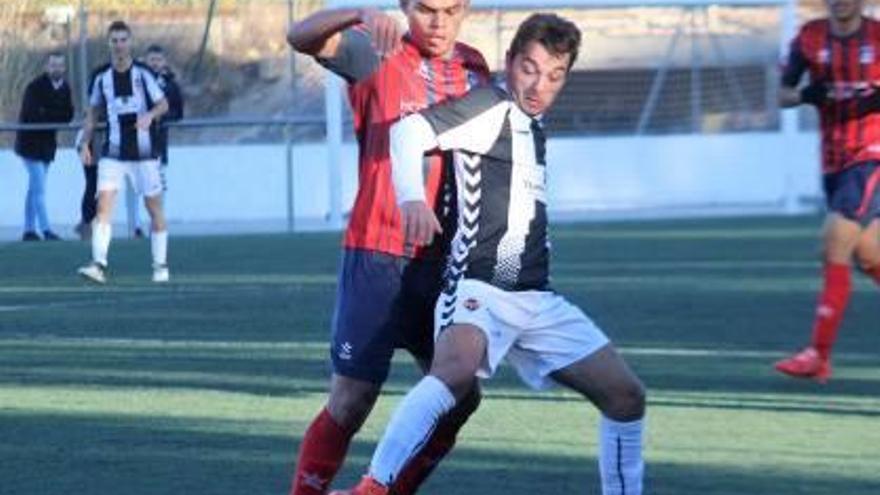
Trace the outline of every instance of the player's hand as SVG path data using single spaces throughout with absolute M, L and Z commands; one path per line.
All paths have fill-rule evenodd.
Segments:
M 80 158 L 82 162 L 85 166 L 89 166 L 93 165 L 92 158 L 92 154 L 89 146 L 82 146 L 79 152 Z
M 153 114 L 150 112 L 146 113 L 138 117 L 136 125 L 138 129 L 143 130 L 148 130 L 153 122 L 154 118 Z
M 403 202 L 400 206 L 402 224 L 406 243 L 417 246 L 422 246 L 430 244 L 436 234 L 442 234 L 442 228 L 433 210 L 422 200 Z
M 364 9 L 361 15 L 361 19 L 366 28 L 370 33 L 374 47 L 380 56 L 385 56 L 395 51 L 400 47 L 403 34 L 403 31 L 400 25 L 395 19 L 384 13 L 376 9 Z
M 823 82 L 811 82 L 810 84 L 802 88 L 799 93 L 801 103 L 813 105 L 819 107 L 826 103 L 829 97 L 829 87 Z

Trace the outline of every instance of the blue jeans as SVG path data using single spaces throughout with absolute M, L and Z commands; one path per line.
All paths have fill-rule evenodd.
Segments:
M 46 182 L 49 163 L 45 162 L 27 159 L 23 159 L 26 168 L 29 176 L 28 189 L 25 200 L 25 221 L 24 230 L 27 232 L 37 232 L 37 220 L 42 227 L 41 231 L 51 230 L 49 223 L 46 207 L 45 198 Z

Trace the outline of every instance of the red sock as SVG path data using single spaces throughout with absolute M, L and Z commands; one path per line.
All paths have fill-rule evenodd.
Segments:
M 824 270 L 824 286 L 819 298 L 813 332 L 813 345 L 822 357 L 826 359 L 830 356 L 831 349 L 834 343 L 851 291 L 851 277 L 849 265 L 826 263 Z
M 470 393 L 457 404 L 455 408 L 442 419 L 435 430 L 422 449 L 407 463 L 394 481 L 391 492 L 394 495 L 413 495 L 433 471 L 440 462 L 454 447 L 458 433 L 473 413 L 478 408 L 481 401 L 481 393 L 478 385 L 475 380 L 474 387 Z
M 313 421 L 304 435 L 301 445 L 290 495 L 324 495 L 331 482 L 340 468 L 345 458 L 353 433 L 345 430 L 337 424 L 325 407 Z
M 439 463 L 452 449 L 455 443 L 458 430 L 463 425 L 459 424 L 454 425 L 446 422 L 441 422 L 423 448 L 407 463 L 394 482 L 393 495 L 413 495 Z

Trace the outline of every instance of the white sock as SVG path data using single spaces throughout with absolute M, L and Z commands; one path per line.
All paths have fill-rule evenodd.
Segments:
M 167 254 L 168 234 L 167 230 L 164 231 L 151 233 L 151 247 L 154 265 L 167 265 Z
M 110 242 L 111 242 L 112 230 L 111 224 L 107 223 L 101 223 L 96 221 L 93 226 L 92 239 L 92 255 L 93 261 L 101 264 L 106 267 Z
M 614 421 L 603 416 L 600 421 L 600 429 L 599 464 L 603 495 L 641 495 L 643 483 L 644 463 L 642 453 L 642 443 L 644 424 L 644 419 L 625 423 Z
M 433 376 L 429 375 L 423 378 L 405 397 L 396 409 L 373 456 L 369 470 L 370 475 L 383 484 L 390 485 L 411 457 L 418 452 L 432 434 L 441 416 L 453 408 L 456 402 L 452 393 L 442 381 Z

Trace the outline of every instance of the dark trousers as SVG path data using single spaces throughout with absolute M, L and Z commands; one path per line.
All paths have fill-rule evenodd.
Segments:
M 85 187 L 81 202 L 81 223 L 86 224 L 90 224 L 96 215 L 97 201 L 97 183 L 98 165 L 92 166 L 83 166 L 85 181 Z

